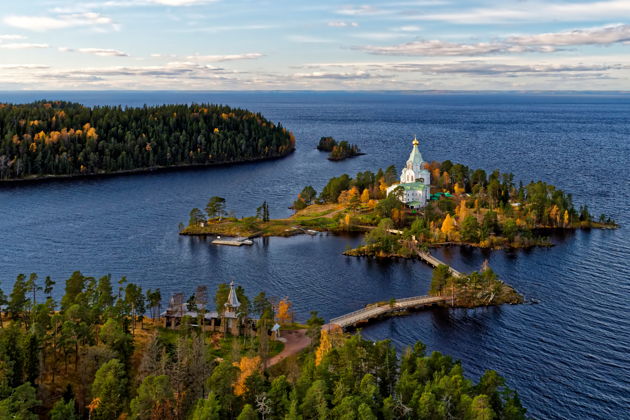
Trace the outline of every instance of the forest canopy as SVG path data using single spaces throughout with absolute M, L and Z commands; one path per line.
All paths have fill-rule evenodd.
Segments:
M 169 167 L 217 164 L 280 157 L 292 152 L 296 143 L 293 135 L 279 124 L 274 124 L 260 114 L 228 106 L 205 104 L 145 106 L 136 108 L 116 106 L 87 107 L 77 103 L 40 101 L 28 104 L 0 104 L 0 180 L 113 173 Z

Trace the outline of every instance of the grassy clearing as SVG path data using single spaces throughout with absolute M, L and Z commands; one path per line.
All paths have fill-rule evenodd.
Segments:
M 227 218 L 210 220 L 202 226 L 188 226 L 179 233 L 183 235 L 215 235 L 239 237 L 247 237 L 255 235 L 266 236 L 290 236 L 303 233 L 305 229 L 309 229 L 321 231 L 334 230 L 338 228 L 339 224 L 336 216 L 346 208 L 337 204 L 314 204 L 285 219 L 275 219 L 265 222 L 253 217 L 248 217 L 240 219 L 234 218 Z

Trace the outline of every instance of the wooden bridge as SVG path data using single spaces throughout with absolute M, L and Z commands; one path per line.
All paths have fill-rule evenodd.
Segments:
M 429 252 L 418 249 L 416 241 L 408 241 L 409 246 L 416 254 L 419 258 L 428 264 L 435 268 L 441 265 L 445 265 L 449 267 L 449 271 L 453 276 L 458 277 L 463 277 L 464 274 L 456 270 L 452 267 L 430 254 Z
M 452 275 L 458 277 L 462 277 L 463 275 L 462 273 L 456 270 L 447 264 L 443 262 L 429 253 L 418 249 L 414 247 L 415 251 L 419 258 L 435 268 L 440 265 L 445 265 L 449 267 L 449 270 Z
M 451 298 L 439 296 L 418 296 L 395 300 L 392 305 L 388 302 L 380 305 L 371 305 L 367 307 L 341 316 L 330 320 L 329 324 L 337 325 L 343 329 L 347 328 L 380 316 L 390 313 L 406 310 L 432 306 L 449 300 Z

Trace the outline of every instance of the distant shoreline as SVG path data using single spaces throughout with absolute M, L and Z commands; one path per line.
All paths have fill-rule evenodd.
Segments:
M 6 179 L 0 179 L 0 187 L 5 186 L 23 184 L 31 184 L 41 183 L 49 181 L 58 181 L 95 178 L 106 178 L 122 176 L 129 176 L 139 174 L 151 173 L 174 172 L 184 171 L 209 167 L 226 166 L 251 163 L 264 161 L 277 160 L 288 156 L 294 152 L 295 147 L 282 154 L 266 157 L 242 159 L 240 160 L 205 163 L 197 163 L 167 166 L 158 166 L 147 168 L 141 168 L 109 172 L 82 174 L 70 174 L 48 175 L 24 178 Z

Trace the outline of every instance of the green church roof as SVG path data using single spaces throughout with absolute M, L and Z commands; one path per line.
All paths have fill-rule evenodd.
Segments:
M 426 185 L 422 183 L 417 181 L 418 182 L 408 183 L 402 183 L 398 185 L 402 187 L 406 190 L 424 190 L 426 187 Z

